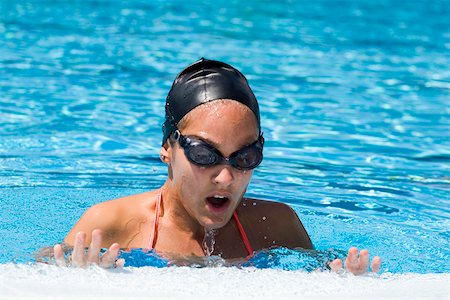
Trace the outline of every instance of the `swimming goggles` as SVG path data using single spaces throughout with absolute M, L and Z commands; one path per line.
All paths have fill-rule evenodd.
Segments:
M 263 150 L 264 139 L 261 133 L 256 141 L 234 152 L 228 157 L 225 158 L 215 147 L 204 141 L 190 136 L 183 136 L 178 129 L 173 133 L 173 139 L 179 142 L 179 144 L 183 150 L 188 160 L 192 163 L 201 167 L 207 167 L 222 164 L 228 164 L 239 170 L 250 170 L 256 168 L 261 162 L 263 158 L 262 150 Z

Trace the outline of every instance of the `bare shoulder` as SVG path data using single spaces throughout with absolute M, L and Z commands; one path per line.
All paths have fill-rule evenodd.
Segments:
M 254 211 L 254 210 L 258 211 L 275 210 L 278 212 L 280 211 L 289 212 L 295 213 L 295 211 L 288 205 L 284 203 L 280 202 L 265 200 L 249 198 L 244 198 L 241 204 L 242 209 L 250 211 Z
M 70 231 L 65 239 L 65 242 L 72 246 L 76 233 L 82 231 L 87 234 L 87 243 L 90 243 L 90 234 L 95 229 L 103 230 L 105 242 L 112 240 L 118 240 L 127 227 L 127 223 L 130 223 L 130 220 L 136 220 L 137 223 L 142 222 L 146 217 L 144 213 L 147 207 L 150 209 L 152 207 L 151 203 L 154 197 L 153 195 L 156 191 L 152 191 L 119 198 L 99 203 L 87 209 L 79 220 Z
M 238 209 L 244 213 L 244 214 L 253 219 L 256 218 L 260 218 L 264 221 L 277 221 L 283 220 L 283 223 L 294 222 L 299 221 L 298 217 L 295 211 L 288 205 L 284 203 L 272 201 L 256 199 L 246 198 L 242 202 Z
M 309 249 L 313 248 L 310 238 L 294 209 L 287 204 L 279 202 L 247 198 L 243 200 L 238 210 L 241 221 L 246 223 L 245 230 L 249 232 L 255 245 L 259 245 L 259 247 L 254 247 L 263 249 L 273 246 L 282 246 L 292 248 L 299 247 Z

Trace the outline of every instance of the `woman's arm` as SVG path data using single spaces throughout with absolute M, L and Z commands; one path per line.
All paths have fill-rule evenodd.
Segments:
M 250 199 L 246 199 L 246 204 L 241 209 L 246 215 L 245 225 L 250 229 L 248 233 L 250 240 L 253 241 L 255 250 L 259 250 L 276 246 L 280 246 L 290 248 L 295 248 L 300 247 L 304 249 L 314 249 L 310 239 L 306 231 L 294 210 L 286 204 L 278 202 Z M 359 254 L 357 248 L 351 247 L 345 260 L 344 267 L 347 271 L 357 275 L 363 274 L 369 271 L 369 255 L 368 250 L 362 250 Z M 329 265 L 332 271 L 336 272 L 343 271 L 342 260 L 338 259 L 332 261 Z M 381 264 L 381 257 L 375 256 L 372 261 L 371 267 L 371 271 L 376 273 L 380 270 Z M 261 235 L 269 238 L 265 239 L 261 239 Z
M 100 253 L 102 242 L 102 231 L 99 229 L 94 229 L 91 234 L 91 242 L 86 253 L 85 247 L 86 241 L 86 233 L 81 231 L 76 234 L 74 241 L 74 246 L 72 254 L 70 258 L 66 260 L 62 247 L 59 243 L 53 247 L 54 255 L 57 266 L 64 266 L 85 267 L 94 264 L 104 268 L 119 267 L 124 267 L 124 260 L 122 259 L 116 260 L 121 246 L 117 243 L 113 243 L 106 252 L 102 256 Z
M 118 239 L 117 233 L 120 222 L 119 216 L 120 216 L 116 203 L 110 201 L 95 205 L 88 209 L 70 231 L 64 240 L 67 245 L 74 247 L 71 256 L 66 260 L 63 249 L 61 244 L 54 245 L 53 250 L 56 264 L 60 266 L 69 266 L 84 267 L 95 264 L 105 268 L 115 267 L 124 265 L 124 260 L 116 260 L 121 246 L 116 242 Z M 103 255 L 99 254 L 102 248 L 109 248 Z
M 89 208 L 82 216 L 65 237 L 64 242 L 69 245 L 75 246 L 76 236 L 79 232 L 85 232 L 86 236 L 84 240 L 84 246 L 87 247 L 91 244 L 92 237 L 91 233 L 96 229 L 100 229 L 102 232 L 102 247 L 107 247 L 117 241 L 119 229 L 117 230 L 120 226 L 120 211 L 118 205 L 112 201 L 97 204 Z

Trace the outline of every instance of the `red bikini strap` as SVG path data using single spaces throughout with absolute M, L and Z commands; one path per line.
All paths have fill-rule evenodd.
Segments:
M 234 219 L 236 222 L 237 226 L 242 238 L 244 244 L 249 254 L 249 256 L 247 257 L 249 257 L 254 254 L 252 253 L 254 252 L 251 246 L 248 238 L 240 221 L 237 215 L 236 211 L 234 211 L 233 214 Z
M 150 250 L 154 248 L 157 238 L 158 225 L 160 213 L 160 209 L 162 197 L 162 188 L 160 188 L 158 193 L 158 197 L 156 202 L 155 215 L 153 225 L 153 233 L 150 242 Z

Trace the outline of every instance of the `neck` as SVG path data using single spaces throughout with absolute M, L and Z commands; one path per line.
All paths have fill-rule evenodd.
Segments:
M 191 238 L 202 242 L 205 234 L 205 229 L 197 220 L 192 218 L 183 206 L 181 197 L 174 187 L 171 181 L 167 180 L 162 187 L 162 197 L 161 216 L 164 220 L 164 223 L 172 228 L 177 231 L 190 236 Z

